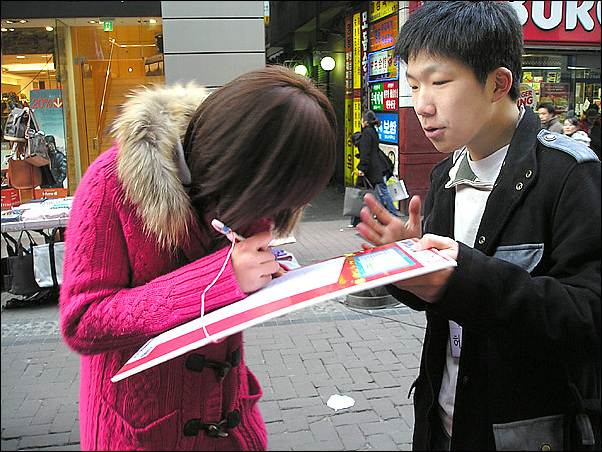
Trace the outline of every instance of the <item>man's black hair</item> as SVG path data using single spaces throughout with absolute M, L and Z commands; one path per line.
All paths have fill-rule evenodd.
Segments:
M 541 108 L 545 108 L 550 114 L 555 115 L 556 111 L 555 107 L 552 103 L 546 102 L 542 103 L 540 103 L 537 107 L 537 109 Z
M 415 57 L 421 52 L 457 60 L 469 67 L 474 73 L 478 81 L 485 85 L 488 75 L 498 67 L 505 67 L 512 72 L 513 80 L 509 95 L 513 100 L 517 100 L 520 94 L 519 87 L 522 75 L 523 31 L 516 12 L 508 2 L 488 1 L 425 1 L 422 6 L 412 12 L 409 18 L 400 29 L 394 53 L 406 64 L 409 58 Z

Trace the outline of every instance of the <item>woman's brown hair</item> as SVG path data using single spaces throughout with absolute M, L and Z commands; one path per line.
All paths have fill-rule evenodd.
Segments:
M 266 217 L 273 222 L 276 236 L 291 233 L 305 206 L 325 188 L 334 170 L 336 155 L 336 118 L 333 108 L 326 96 L 307 79 L 282 66 L 269 66 L 242 75 L 212 93 L 198 108 L 191 120 L 184 138 L 183 148 L 192 177 L 190 196 L 202 228 L 209 229 L 205 213 L 210 212 L 232 228 L 241 231 Z

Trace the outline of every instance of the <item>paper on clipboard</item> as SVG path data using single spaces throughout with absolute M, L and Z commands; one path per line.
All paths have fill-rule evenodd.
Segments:
M 421 275 L 457 265 L 455 261 L 431 249 L 416 251 L 412 249 L 416 239 L 409 239 L 329 259 L 290 271 L 275 279 L 258 291 L 239 301 L 218 309 L 163 333 L 147 341 L 124 365 L 110 381 L 116 382 L 166 361 L 255 325 L 326 300 Z

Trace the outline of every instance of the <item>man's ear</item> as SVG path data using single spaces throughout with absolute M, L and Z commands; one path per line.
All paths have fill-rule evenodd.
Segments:
M 501 99 L 508 94 L 512 86 L 513 77 L 512 72 L 507 68 L 503 67 L 499 67 L 495 69 L 491 75 L 493 78 L 494 85 L 493 96 L 493 101 L 497 101 Z

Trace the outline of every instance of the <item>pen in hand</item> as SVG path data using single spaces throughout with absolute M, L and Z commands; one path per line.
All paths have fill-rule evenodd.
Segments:
M 224 235 L 232 242 L 245 240 L 245 238 L 241 236 L 222 223 L 222 222 L 214 218 L 211 222 L 212 227 L 218 232 Z
M 245 240 L 244 237 L 235 232 L 223 223 L 217 219 L 213 219 L 211 222 L 212 227 L 218 232 L 224 235 L 233 243 L 238 242 Z M 278 262 L 281 268 L 281 269 L 272 276 L 276 276 L 274 277 L 280 276 L 289 270 L 280 262 Z M 276 259 L 278 257 L 275 255 Z

